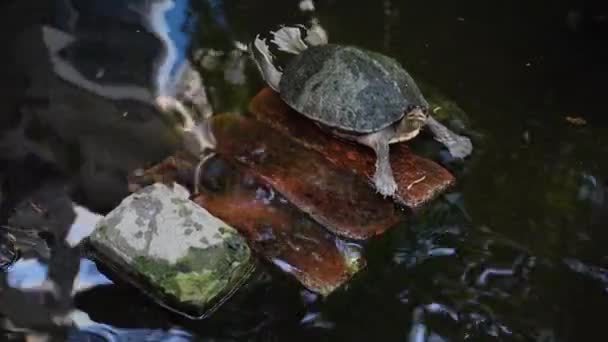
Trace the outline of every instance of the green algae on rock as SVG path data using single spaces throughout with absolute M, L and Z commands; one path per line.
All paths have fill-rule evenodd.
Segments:
M 171 187 L 158 183 L 146 187 L 124 199 L 121 204 L 100 221 L 88 241 L 95 259 L 112 270 L 117 276 L 137 287 L 164 307 L 191 318 L 205 318 L 233 294 L 254 270 L 253 256 L 243 237 L 234 229 L 188 199 L 189 192 L 177 183 Z

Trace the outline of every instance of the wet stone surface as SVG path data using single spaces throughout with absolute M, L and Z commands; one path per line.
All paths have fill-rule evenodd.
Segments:
M 375 169 L 375 155 L 371 149 L 338 139 L 325 132 L 314 123 L 302 115 L 296 112 L 281 100 L 280 96 L 269 88 L 264 88 L 251 102 L 249 108 L 256 118 L 270 125 L 275 129 L 287 134 L 300 144 L 320 153 L 338 167 L 352 171 L 367 178 L 371 185 Z M 412 208 L 418 207 L 432 200 L 454 183 L 455 179 L 449 172 L 438 164 L 428 159 L 416 155 L 403 143 L 391 144 L 391 164 L 398 187 L 396 201 L 402 205 Z
M 360 257 L 358 247 L 344 242 L 327 232 L 323 227 L 300 212 L 283 197 L 270 187 L 256 180 L 252 173 L 234 168 L 230 169 L 228 164 L 217 159 L 206 165 L 208 170 L 216 169 L 202 180 L 206 185 L 204 190 L 193 200 L 236 227 L 249 238 L 253 248 L 284 271 L 291 274 L 310 290 L 327 295 L 343 284 L 365 264 Z M 213 175 L 221 175 L 221 179 L 212 179 Z M 217 186 L 220 182 L 224 184 L 223 189 Z
M 167 308 L 192 318 L 203 317 L 211 312 L 246 281 L 254 268 L 254 262 L 246 242 L 234 229 L 188 199 L 189 192 L 177 183 L 170 187 L 157 183 L 141 189 L 128 197 L 99 223 L 89 240 L 95 258 Z
M 332 235 L 319 224 L 297 209 L 271 187 L 253 173 L 234 163 L 218 158 L 208 160 L 202 170 L 201 185 L 198 194 L 192 199 L 213 214 L 233 226 L 248 239 L 250 246 L 265 259 L 279 267 L 283 271 L 293 276 L 308 289 L 326 295 L 338 288 L 351 278 L 351 276 L 366 264 L 359 254 L 359 247 L 341 240 Z M 158 178 L 169 181 L 173 177 L 179 183 L 188 183 L 192 177 L 194 165 L 179 153 L 146 171 L 144 175 L 133 180 L 141 185 Z
M 335 166 L 320 154 L 304 147 L 282 133 L 261 122 L 247 117 L 229 114 L 214 116 L 214 131 L 218 144 L 219 153 L 244 165 L 259 177 L 269 184 L 297 207 L 333 233 L 351 239 L 366 239 L 382 233 L 402 219 L 402 214 L 391 201 L 385 199 L 374 190 L 363 178 L 352 172 Z

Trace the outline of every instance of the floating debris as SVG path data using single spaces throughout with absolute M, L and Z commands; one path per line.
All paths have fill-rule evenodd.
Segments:
M 583 126 L 587 124 L 587 120 L 582 117 L 578 116 L 566 116 L 565 119 L 567 122 L 573 125 L 579 126 Z
M 334 164 L 344 169 L 355 172 L 366 177 L 371 185 L 375 167 L 375 155 L 371 149 L 338 139 L 324 131 L 312 122 L 296 112 L 281 100 L 280 96 L 269 88 L 264 88 L 252 101 L 249 108 L 256 118 L 291 137 L 296 141 L 304 146 L 320 153 Z M 398 186 L 396 197 L 397 202 L 411 208 L 416 208 L 436 197 L 454 183 L 454 177 L 445 169 L 438 164 L 428 159 L 416 155 L 403 143 L 391 145 L 391 164 L 394 176 Z M 408 189 L 409 186 L 424 176 L 426 178 Z
M 137 287 L 164 307 L 190 318 L 205 318 L 233 294 L 248 278 L 254 268 L 254 260 L 247 244 L 237 231 L 188 199 L 190 193 L 178 183 L 171 187 L 157 183 L 140 190 L 124 199 L 121 204 L 101 220 L 88 240 L 94 259 L 109 267 L 116 275 Z

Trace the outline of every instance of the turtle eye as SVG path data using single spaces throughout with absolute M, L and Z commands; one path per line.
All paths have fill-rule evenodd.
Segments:
M 412 112 L 416 110 L 420 110 L 423 114 L 428 115 L 428 108 L 424 106 L 416 105 L 409 105 L 411 106 L 407 107 L 407 113 Z
M 409 116 L 413 116 L 418 118 L 419 119 L 421 118 L 426 120 L 429 116 L 427 108 L 421 106 L 413 105 L 409 107 L 406 113 Z
M 416 106 L 416 108 L 420 110 L 426 119 L 427 118 L 429 117 L 429 108 L 424 106 Z

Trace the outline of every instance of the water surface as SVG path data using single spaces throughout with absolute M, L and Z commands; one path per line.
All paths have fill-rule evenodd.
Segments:
M 300 13 L 297 1 L 174 1 L 171 9 L 158 11 L 172 1 L 16 1 L 0 5 L 4 25 L 0 33 L 8 48 L 0 55 L 2 130 L 2 225 L 15 218 L 13 209 L 34 197 L 55 205 L 43 223 L 32 219 L 32 227 L 66 235 L 74 216 L 61 210 L 74 201 L 101 214 L 114 206 L 126 195 L 125 173 L 171 153 L 177 141 L 168 124 L 147 102 L 156 94 L 171 91 L 175 67 L 188 58 L 201 70 L 214 111 L 244 111 L 248 101 L 263 85 L 252 66 L 233 49 L 234 41 L 246 42 L 259 32 L 316 17 L 329 33 L 330 40 L 380 51 L 398 59 L 416 78 L 434 86 L 468 113 L 472 130 L 480 134 L 473 157 L 464 164 L 446 162 L 436 145 L 414 142 L 413 147 L 446 164 L 458 177 L 458 186 L 418 213 L 410 222 L 399 225 L 367 246 L 368 267 L 345 288 L 322 300 L 269 267 L 207 322 L 188 322 L 162 311 L 127 286 L 111 283 L 94 272 L 92 282 L 106 285 L 80 291 L 73 304 L 68 299 L 56 305 L 76 305 L 106 332 L 115 329 L 160 329 L 156 330 L 115 330 L 110 335 L 173 332 L 174 340 L 195 339 L 274 341 L 293 340 L 404 341 L 517 340 L 566 341 L 605 337 L 604 319 L 608 301 L 608 261 L 606 252 L 608 209 L 608 128 L 605 105 L 605 81 L 608 77 L 608 8 L 598 1 L 512 1 L 508 2 L 384 1 L 345 0 L 318 1 L 316 13 Z M 79 82 L 79 87 L 51 77 L 58 64 L 45 51 L 67 41 L 56 35 L 51 45 L 36 29 L 43 24 L 75 37 L 77 44 L 57 56 L 78 67 L 79 74 L 95 83 Z M 38 286 L 48 269 L 24 257 L 5 277 L 11 288 Z M 76 262 L 68 247 L 58 246 L 48 268 L 68 278 L 79 266 L 91 276 L 89 265 Z M 22 232 L 19 242 L 35 248 L 38 233 Z M 18 315 L 19 307 L 4 305 L 0 312 L 4 316 Z M 586 125 L 573 125 L 565 117 L 584 117 Z M 20 335 L 4 328 L 5 336 L 18 340 Z M 39 309 L 51 305 L 42 300 Z

